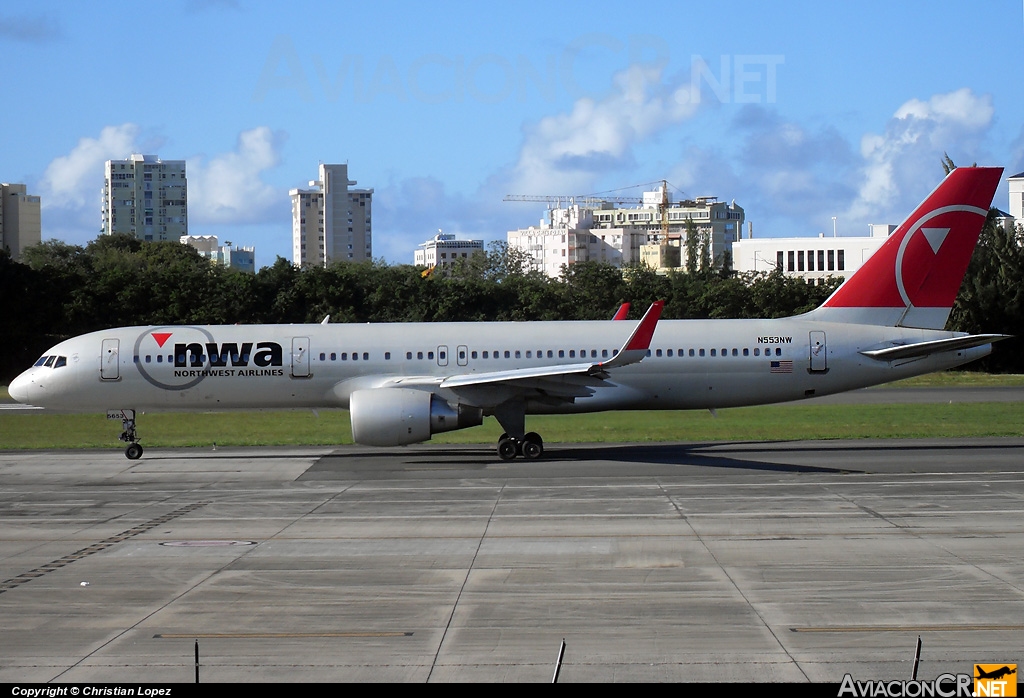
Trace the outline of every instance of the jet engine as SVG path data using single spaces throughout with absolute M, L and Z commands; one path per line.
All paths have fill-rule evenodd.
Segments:
M 350 415 L 353 439 L 356 443 L 375 446 L 393 446 L 421 442 L 429 439 L 432 434 L 480 425 L 483 417 L 481 408 L 463 405 L 452 408 L 447 401 L 427 391 L 398 388 L 381 388 L 354 391 L 350 396 Z

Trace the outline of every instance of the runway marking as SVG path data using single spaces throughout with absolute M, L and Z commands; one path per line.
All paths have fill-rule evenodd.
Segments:
M 363 631 L 357 632 L 282 633 L 160 633 L 153 635 L 154 639 L 272 639 L 336 638 L 370 638 L 409 637 L 413 635 L 413 631 Z
M 63 567 L 75 561 L 104 550 L 116 544 L 145 532 L 210 503 L 204 501 L 190 504 L 144 523 L 135 526 L 120 533 L 69 554 L 12 578 L 7 579 L 0 582 L 0 594 L 27 582 L 42 576 L 46 573 Z
M 1011 631 L 1015 632 L 1024 630 L 1024 625 L 937 625 L 933 626 L 923 625 L 907 625 L 905 626 L 844 626 L 822 627 L 790 627 L 791 632 L 814 633 L 863 633 L 890 632 L 949 632 L 972 631 Z

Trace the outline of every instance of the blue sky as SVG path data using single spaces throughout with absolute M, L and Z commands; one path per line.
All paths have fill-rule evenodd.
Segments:
M 743 205 L 757 237 L 830 234 L 834 215 L 840 234 L 864 235 L 870 222 L 898 223 L 939 181 L 944 150 L 959 164 L 1003 165 L 1009 175 L 1024 170 L 1024 0 L 973 2 L 754 2 L 534 3 L 295 2 L 290 4 L 217 1 L 72 3 L 44 1 L 0 8 L 0 55 L 4 69 L 0 126 L 0 181 L 24 182 L 43 199 L 43 236 L 82 245 L 98 234 L 104 161 L 138 151 L 188 161 L 190 231 L 256 247 L 258 266 L 291 254 L 289 189 L 315 179 L 318 162 L 346 163 L 358 186 L 374 188 L 374 255 L 390 262 L 411 263 L 413 248 L 439 230 L 489 240 L 504 239 L 506 230 L 535 223 L 544 215 L 544 204 L 502 203 L 504 194 L 583 194 L 620 189 L 664 179 L 688 196 L 714 195 Z M 994 204 L 1007 207 L 1005 181 Z

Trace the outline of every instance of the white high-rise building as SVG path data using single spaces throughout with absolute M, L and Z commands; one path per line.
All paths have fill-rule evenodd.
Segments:
M 124 160 L 110 160 L 106 162 L 101 217 L 101 234 L 125 233 L 146 241 L 160 241 L 177 240 L 188 233 L 186 164 L 184 160 L 163 161 L 154 155 L 133 154 Z
M 313 265 L 326 266 L 333 262 L 356 262 L 372 259 L 372 242 L 371 209 L 373 189 L 349 189 L 358 182 L 348 179 L 347 165 L 330 165 L 320 164 L 319 169 L 319 180 L 309 182 L 310 189 L 293 189 L 289 192 L 292 203 L 293 227 L 293 263 L 299 266 Z
M 27 194 L 26 185 L 3 183 L 0 186 L 0 249 L 8 249 L 13 260 L 18 260 L 26 247 L 41 243 L 41 209 L 39 196 Z

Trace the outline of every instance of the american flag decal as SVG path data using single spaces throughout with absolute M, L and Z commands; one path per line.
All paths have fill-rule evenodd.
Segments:
M 774 360 L 770 362 L 770 373 L 793 373 L 793 360 Z

